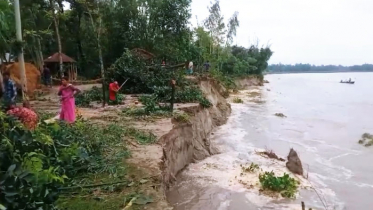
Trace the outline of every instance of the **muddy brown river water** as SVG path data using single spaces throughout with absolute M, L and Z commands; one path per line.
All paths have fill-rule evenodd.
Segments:
M 363 133 L 373 133 L 373 73 L 333 73 L 329 74 L 295 74 L 267 75 L 266 79 L 270 82 L 263 87 L 254 88 L 241 93 L 244 104 L 232 104 L 232 114 L 227 124 L 217 128 L 212 137 L 222 153 L 210 157 L 200 162 L 191 164 L 182 172 L 178 176 L 178 180 L 174 187 L 168 192 L 168 199 L 176 210 L 234 210 L 269 209 L 301 209 L 299 201 L 305 201 L 306 205 L 314 209 L 347 210 L 373 210 L 373 147 L 367 148 L 357 143 Z M 315 188 L 319 195 L 312 189 L 301 189 L 297 199 L 275 199 L 259 194 L 258 189 L 246 186 L 238 177 L 241 171 L 240 165 L 253 162 L 258 164 L 265 170 L 286 170 L 284 166 L 259 156 L 254 152 L 263 148 L 271 149 L 284 158 L 292 147 L 297 150 L 308 174 L 308 183 Z M 338 83 L 349 78 L 356 81 L 354 85 Z M 286 114 L 287 118 L 279 118 L 273 114 L 280 113 Z M 248 178 L 245 183 L 254 182 L 258 180 Z

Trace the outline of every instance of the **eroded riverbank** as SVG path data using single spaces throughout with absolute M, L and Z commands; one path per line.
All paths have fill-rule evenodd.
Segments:
M 373 204 L 369 196 L 373 192 L 370 163 L 365 161 L 372 158 L 371 149 L 362 147 L 357 142 L 363 132 L 371 132 L 373 123 L 370 111 L 373 106 L 373 99 L 366 96 L 366 92 L 371 86 L 369 79 L 373 74 L 360 73 L 351 75 L 345 74 L 270 75 L 265 78 L 271 82 L 263 87 L 248 90 L 247 98 L 240 96 L 244 103 L 232 103 L 232 114 L 227 123 L 216 130 L 212 141 L 216 143 L 220 153 L 197 163 L 190 164 L 180 175 L 175 187 L 171 189 L 169 194 L 170 202 L 178 209 L 301 209 L 300 202 L 305 201 L 307 208 L 340 210 L 351 209 L 366 209 Z M 268 149 L 273 150 L 280 156 L 286 158 L 290 148 L 296 149 L 303 163 L 307 179 L 299 192 L 297 199 L 274 199 L 270 197 L 261 195 L 255 186 L 249 189 L 242 184 L 241 177 L 236 175 L 240 172 L 241 164 L 254 162 L 265 170 L 276 170 L 288 172 L 285 168 L 283 163 L 275 163 L 257 155 L 256 152 L 261 149 Z M 360 81 L 358 85 L 352 86 L 340 85 L 337 80 L 342 77 L 350 77 Z M 274 114 L 282 113 L 288 117 L 281 118 Z M 307 182 L 311 183 L 308 188 Z

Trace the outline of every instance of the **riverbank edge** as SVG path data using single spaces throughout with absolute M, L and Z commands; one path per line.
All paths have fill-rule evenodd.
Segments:
M 227 98 L 229 91 L 214 79 L 206 77 L 204 78 L 195 78 L 196 82 L 207 99 L 211 102 L 212 106 L 209 108 L 204 108 L 200 106 L 195 106 L 179 109 L 191 116 L 189 122 L 178 123 L 174 123 L 174 127 L 166 134 L 161 137 L 158 142 L 162 147 L 162 160 L 160 164 L 160 168 L 162 173 L 162 182 L 164 193 L 173 184 L 176 179 L 177 175 L 191 163 L 200 161 L 219 152 L 218 150 L 210 138 L 211 132 L 217 127 L 226 123 L 230 115 L 232 110 Z M 244 78 L 236 79 L 235 83 L 238 89 L 244 89 L 250 86 L 263 86 L 263 81 L 257 77 L 246 77 Z

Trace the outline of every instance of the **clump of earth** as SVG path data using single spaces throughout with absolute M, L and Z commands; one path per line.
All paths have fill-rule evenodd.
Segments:
M 362 138 L 357 142 L 360 144 L 364 144 L 364 146 L 368 147 L 373 145 L 373 135 L 368 133 L 364 133 L 362 136 Z

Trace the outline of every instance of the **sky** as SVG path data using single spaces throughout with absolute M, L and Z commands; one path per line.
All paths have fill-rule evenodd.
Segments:
M 316 65 L 355 65 L 367 63 L 373 63 L 373 0 L 220 0 L 221 11 L 226 20 L 234 14 L 235 10 L 239 12 L 239 19 L 240 23 L 234 43 L 246 47 L 256 43 L 258 39 L 261 45 L 265 45 L 270 44 L 274 53 L 270 61 L 271 64 L 276 63 L 288 64 L 303 63 L 308 63 Z M 207 7 L 210 5 L 210 0 L 192 0 L 192 15 L 191 24 L 197 27 L 197 19 L 200 24 L 209 15 Z

